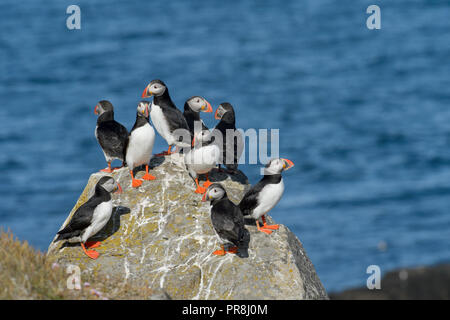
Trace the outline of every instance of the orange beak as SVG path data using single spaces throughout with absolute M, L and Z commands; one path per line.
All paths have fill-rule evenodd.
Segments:
M 151 95 L 148 95 L 148 87 L 146 87 L 143 92 L 142 94 L 142 98 L 147 98 Z
M 285 165 L 284 170 L 288 170 L 294 166 L 294 163 L 290 160 L 282 158 L 281 158 L 285 163 Z
M 149 109 L 148 104 L 145 109 L 145 117 L 148 118 L 149 116 Z
M 203 195 L 202 200 L 202 202 L 206 202 L 206 199 L 207 193 L 206 191 Z
M 207 106 L 207 110 L 203 111 L 207 113 L 214 111 L 213 110 L 211 104 L 207 101 L 206 100 Z
M 98 105 L 96 105 L 94 109 L 94 114 L 98 115 L 99 114 L 98 109 Z
M 118 194 L 121 194 L 123 192 L 122 188 L 119 183 L 117 183 L 118 187 L 118 190 L 114 193 Z
M 219 118 L 217 114 L 219 109 L 218 107 L 215 112 L 214 117 L 216 120 L 220 120 L 221 119 L 220 116 Z

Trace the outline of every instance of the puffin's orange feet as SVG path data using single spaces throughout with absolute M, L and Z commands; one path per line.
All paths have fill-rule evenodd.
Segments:
M 260 227 L 259 221 L 257 219 L 256 223 L 257 227 L 258 230 L 267 234 L 271 234 L 272 232 L 271 230 L 267 229 L 263 228 L 265 227 Z
M 88 248 L 95 248 L 101 245 L 101 242 L 99 241 L 89 241 L 85 243 L 85 247 Z
M 132 179 L 132 187 L 135 188 L 136 188 L 142 185 L 143 181 L 138 179 Z
M 141 178 L 148 181 L 151 180 L 155 180 L 156 178 L 156 177 L 147 173 Z
M 199 185 L 195 191 L 195 193 L 204 194 L 206 192 L 206 188 L 200 186 Z
M 156 157 L 170 155 L 174 152 L 171 152 L 171 147 L 170 145 L 167 151 L 164 151 L 155 155 L 156 156 L 158 156 Z
M 81 248 L 82 246 L 83 251 L 89 258 L 93 259 L 97 259 L 99 255 L 100 254 L 96 251 L 92 250 L 86 250 L 85 244 L 81 243 Z
M 228 253 L 235 254 L 237 253 L 238 249 L 235 245 L 234 247 L 229 248 L 226 252 Z
M 258 230 L 267 234 L 271 234 L 272 232 L 272 231 L 267 229 L 261 228 L 258 229 Z
M 213 256 L 214 255 L 224 256 L 226 253 L 226 251 L 222 249 L 221 250 L 217 250 L 213 252 Z
M 264 229 L 276 230 L 279 229 L 279 225 L 269 225 L 265 224 L 261 227 Z
M 85 253 L 88 257 L 95 260 L 96 259 L 99 257 L 99 253 L 97 251 L 93 250 L 86 250 Z
M 212 183 L 212 182 L 208 180 L 203 183 L 203 187 L 208 188 Z

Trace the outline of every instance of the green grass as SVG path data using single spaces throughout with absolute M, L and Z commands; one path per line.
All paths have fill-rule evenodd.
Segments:
M 0 229 L 0 299 L 26 300 L 31 299 L 45 300 L 54 299 L 146 299 L 152 294 L 152 290 L 146 287 L 133 286 L 120 280 L 100 276 L 96 277 L 89 275 L 83 274 L 81 278 L 81 290 L 67 289 L 67 280 L 69 276 L 64 268 L 45 256 L 45 254 L 32 248 L 26 241 L 19 241 L 10 231 L 6 232 Z

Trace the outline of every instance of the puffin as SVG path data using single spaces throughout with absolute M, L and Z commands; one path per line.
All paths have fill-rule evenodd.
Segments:
M 135 123 L 130 133 L 126 153 L 126 162 L 130 170 L 132 181 L 132 187 L 135 188 L 141 186 L 143 182 L 142 180 L 134 178 L 133 170 L 137 167 L 146 164 L 146 174 L 141 178 L 145 180 L 153 180 L 157 178 L 149 173 L 149 164 L 152 154 L 155 138 L 155 132 L 149 121 L 149 107 L 150 103 L 147 101 L 142 101 L 138 103 L 136 119 Z
M 237 170 L 238 164 L 239 159 L 243 151 L 244 142 L 242 137 L 241 132 L 236 130 L 235 121 L 235 113 L 232 105 L 228 102 L 224 102 L 219 105 L 214 115 L 215 119 L 220 120 L 220 122 L 215 126 L 214 130 L 218 130 L 222 135 L 223 138 L 222 145 L 223 154 L 222 163 L 227 169 L 228 173 L 234 174 Z M 233 143 L 231 144 L 227 141 L 226 134 L 229 134 L 233 132 L 234 136 Z M 220 163 L 219 165 L 219 170 L 221 170 Z
M 172 154 L 171 148 L 174 145 L 181 148 L 185 147 L 190 147 L 191 143 L 184 139 L 190 139 L 189 128 L 182 112 L 175 106 L 170 96 L 168 88 L 163 81 L 157 79 L 150 82 L 144 90 L 142 94 L 142 98 L 147 98 L 154 96 L 151 107 L 150 116 L 153 124 L 159 134 L 165 139 L 169 146 L 168 150 L 155 155 L 158 156 L 163 156 Z
M 101 100 L 95 107 L 94 112 L 98 117 L 95 132 L 95 136 L 103 151 L 108 167 L 99 171 L 111 173 L 116 168 L 112 169 L 111 164 L 112 160 L 118 159 L 122 161 L 122 167 L 126 165 L 125 158 L 126 149 L 128 141 L 128 130 L 122 125 L 114 120 L 114 109 L 112 104 L 106 100 Z
M 88 242 L 87 240 L 98 233 L 104 227 L 111 217 L 113 206 L 111 196 L 112 192 L 122 193 L 122 188 L 111 176 L 102 176 L 96 184 L 94 194 L 82 205 L 76 210 L 69 222 L 63 229 L 57 232 L 57 237 L 54 242 L 66 240 L 70 243 L 75 243 L 80 242 L 84 253 L 91 259 L 97 259 L 99 254 L 96 250 L 87 250 L 100 246 L 100 241 Z
M 213 183 L 208 188 L 202 198 L 202 202 L 210 201 L 210 214 L 211 222 L 221 245 L 221 249 L 213 252 L 214 255 L 224 256 L 227 253 L 233 253 L 242 258 L 248 257 L 248 246 L 250 239 L 250 235 L 244 224 L 244 217 L 239 207 L 229 200 L 226 191 L 222 185 L 218 183 Z M 234 246 L 225 249 L 225 244 L 227 244 L 230 243 Z
M 199 113 L 204 112 L 208 113 L 213 111 L 211 104 L 207 100 L 200 96 L 194 96 L 185 101 L 184 110 L 183 114 L 186 120 L 191 134 L 191 138 L 194 138 L 194 134 L 195 124 L 196 121 L 200 122 L 201 126 L 201 130 L 208 130 L 208 128 L 201 119 Z
M 293 162 L 287 159 L 280 158 L 270 160 L 266 165 L 264 169 L 264 175 L 261 180 L 247 191 L 239 204 L 239 206 L 244 216 L 250 216 L 256 220 L 257 229 L 262 232 L 269 234 L 271 234 L 272 230 L 276 230 L 280 227 L 277 225 L 268 225 L 265 218 L 265 214 L 271 210 L 280 200 L 284 191 L 284 185 L 281 173 L 284 171 L 288 170 L 294 166 Z M 263 226 L 261 227 L 259 223 L 259 218 L 262 218 Z
M 197 188 L 194 193 L 203 194 L 211 184 L 209 177 L 209 172 L 219 164 L 221 152 L 217 144 L 212 143 L 212 133 L 208 130 L 201 130 L 195 134 L 192 142 L 193 148 L 186 153 L 184 157 L 184 162 L 189 174 L 195 181 Z M 198 178 L 198 174 L 206 174 L 206 180 L 203 185 L 203 187 L 199 185 Z

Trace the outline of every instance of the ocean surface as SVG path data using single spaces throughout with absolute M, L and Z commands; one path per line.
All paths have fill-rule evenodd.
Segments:
M 98 100 L 107 99 L 114 103 L 116 118 L 130 129 L 135 121 L 135 109 L 143 90 L 150 80 L 159 78 L 165 81 L 177 106 L 181 109 L 185 100 L 192 95 L 202 95 L 215 107 L 227 100 L 235 106 L 238 128 L 280 129 L 280 155 L 293 161 L 296 167 L 285 173 L 285 195 L 271 214 L 277 222 L 287 225 L 301 240 L 327 290 L 334 291 L 366 284 L 368 265 L 378 265 L 383 273 L 397 267 L 433 264 L 450 260 L 450 3 L 446 1 L 333 1 L 329 0 L 228 2 L 222 1 L 24 1 L 2 0 L 0 9 L 0 226 L 11 229 L 18 237 L 44 251 L 75 203 L 91 174 L 105 166 L 105 161 L 94 135 L 96 120 L 93 110 Z M 81 30 L 67 30 L 65 9 L 73 3 L 81 7 Z M 381 30 L 368 30 L 366 7 L 375 3 L 381 7 Z M 259 180 L 261 164 L 241 166 L 253 184 Z M 158 135 L 154 151 L 159 152 L 168 146 Z M 201 114 L 210 128 L 216 124 L 212 114 Z

